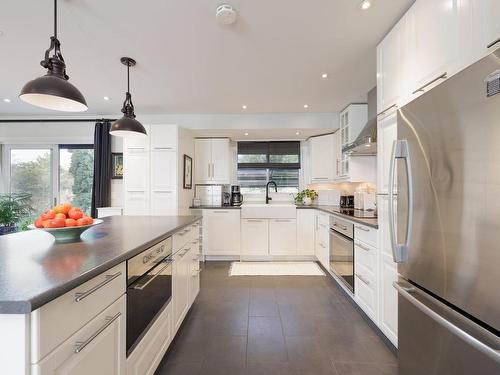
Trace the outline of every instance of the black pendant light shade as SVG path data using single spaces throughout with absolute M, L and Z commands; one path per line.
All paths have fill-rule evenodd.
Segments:
M 57 37 L 57 0 L 54 0 L 54 36 L 51 37 L 51 43 L 49 49 L 46 50 L 44 60 L 40 61 L 41 66 L 47 69 L 47 74 L 43 76 L 30 81 L 24 85 L 19 96 L 23 101 L 36 106 L 49 109 L 70 112 L 80 112 L 89 109 L 83 95 L 75 86 L 68 82 L 69 77 L 66 73 L 66 66 L 60 50 L 60 43 Z M 53 56 L 50 55 L 53 49 Z
M 130 80 L 129 73 L 130 67 L 135 65 L 136 61 L 128 57 L 122 57 L 120 61 L 123 64 L 127 66 L 127 87 L 126 98 L 123 104 L 121 111 L 124 114 L 122 118 L 113 123 L 110 130 L 110 135 L 128 138 L 145 137 L 147 133 L 143 125 L 135 119 L 134 107 L 132 101 L 130 91 Z

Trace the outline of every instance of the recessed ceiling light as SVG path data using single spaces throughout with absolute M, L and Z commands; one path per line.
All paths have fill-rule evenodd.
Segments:
M 309 105 L 308 104 L 304 104 L 303 106 L 305 109 L 309 108 Z
M 245 132 L 244 135 L 247 136 L 250 134 L 247 132 Z
M 247 109 L 247 105 L 242 105 L 242 109 Z
M 4 98 L 3 101 L 6 103 L 10 103 L 11 101 L 12 100 L 8 98 Z
M 299 133 L 298 131 L 294 134 L 299 135 L 300 135 L 300 131 Z
M 109 101 L 110 99 L 110 97 L 106 96 L 105 96 L 102 98 L 106 101 Z
M 322 79 L 323 77 L 324 79 L 328 77 L 328 74 L 327 73 L 323 73 L 322 75 Z
M 362 10 L 366 10 L 370 8 L 372 4 L 371 1 L 372 0 L 364 0 L 359 4 L 359 8 Z

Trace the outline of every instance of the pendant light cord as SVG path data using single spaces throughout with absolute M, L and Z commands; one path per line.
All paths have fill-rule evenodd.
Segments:
M 129 73 L 130 67 L 130 63 L 127 63 L 127 91 L 129 94 L 130 90 L 130 78 Z
M 54 0 L 54 38 L 57 39 L 57 0 Z

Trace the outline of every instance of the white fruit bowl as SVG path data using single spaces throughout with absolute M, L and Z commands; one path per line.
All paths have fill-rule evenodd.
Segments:
M 37 228 L 32 224 L 28 226 L 29 229 L 40 230 L 44 231 L 49 233 L 55 237 L 56 241 L 70 241 L 75 240 L 80 238 L 81 234 L 91 227 L 101 224 L 104 221 L 101 219 L 94 219 L 94 222 L 92 224 L 83 226 L 63 227 L 59 228 Z

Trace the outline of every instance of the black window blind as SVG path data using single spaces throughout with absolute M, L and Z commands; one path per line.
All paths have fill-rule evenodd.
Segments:
M 270 168 L 283 169 L 300 169 L 300 141 L 276 141 L 274 142 L 238 142 L 238 169 L 246 168 L 255 169 L 266 169 Z

